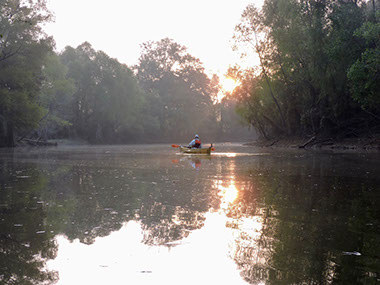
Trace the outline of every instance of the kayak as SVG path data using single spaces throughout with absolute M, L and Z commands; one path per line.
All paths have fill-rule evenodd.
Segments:
M 211 148 L 213 147 L 203 148 L 191 148 L 180 146 L 179 148 L 182 153 L 191 154 L 211 154 Z

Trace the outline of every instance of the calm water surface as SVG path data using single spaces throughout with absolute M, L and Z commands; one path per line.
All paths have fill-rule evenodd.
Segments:
M 352 284 L 380 284 L 380 154 L 320 153 L 299 151 L 269 152 L 239 145 L 225 144 L 216 146 L 216 152 L 210 156 L 192 156 L 180 155 L 168 145 L 130 146 L 87 146 L 6 150 L 0 151 L 0 284 L 110 284 Z

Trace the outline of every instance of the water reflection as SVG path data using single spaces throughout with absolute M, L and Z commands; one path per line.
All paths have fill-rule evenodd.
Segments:
M 225 227 L 230 229 L 231 233 L 231 237 L 229 240 L 229 255 L 236 263 L 244 280 L 252 284 L 265 284 L 265 278 L 268 267 L 269 252 L 264 247 L 262 243 L 263 231 L 263 227 L 264 220 L 257 212 L 256 205 L 249 205 L 240 197 L 245 191 L 249 191 L 250 183 L 241 183 L 239 188 L 234 184 L 236 183 L 234 175 L 228 186 L 223 186 L 223 181 L 216 181 L 217 187 L 220 191 L 221 201 L 219 213 L 225 217 Z
M 287 174 L 289 170 L 278 164 L 278 173 L 272 165 L 270 175 L 266 176 L 265 172 L 268 165 L 264 162 L 259 170 L 253 168 L 247 171 L 251 178 L 247 180 L 229 213 L 237 221 L 246 214 L 249 220 L 257 224 L 257 235 L 241 230 L 236 241 L 235 259 L 245 280 L 252 284 L 306 284 L 324 284 L 330 282 L 336 282 L 346 284 L 362 284 L 367 282 L 378 283 L 379 273 L 379 256 L 375 257 L 372 252 L 379 244 L 379 223 L 374 221 L 380 216 L 377 205 L 379 201 L 379 179 L 366 177 L 364 185 L 358 171 L 353 178 L 338 175 L 328 176 L 323 173 L 326 169 L 320 168 L 319 164 L 306 164 L 297 171 L 292 171 Z M 344 251 L 348 249 L 352 252 L 367 252 L 359 257 L 354 255 L 347 256 Z M 368 170 L 361 170 L 362 174 L 369 174 Z M 233 228 L 240 228 L 234 224 Z
M 218 155 L 202 158 L 155 154 L 156 146 L 150 152 L 137 147 L 83 150 L 17 154 L 0 156 L 1 169 L 0 224 L 0 283 L 16 283 L 27 275 L 31 284 L 56 281 L 60 284 L 150 284 L 155 283 L 176 284 L 324 284 L 329 283 L 352 284 L 374 284 L 378 282 L 380 269 L 378 251 L 380 244 L 380 226 L 378 161 L 373 157 L 301 154 L 243 155 L 247 149 L 230 151 L 234 156 Z M 191 163 L 198 163 L 199 167 L 195 169 Z
M 234 202 L 238 195 L 238 191 L 239 192 L 234 184 L 234 180 L 230 181 L 230 185 L 228 187 L 224 187 L 222 184 L 222 181 L 216 181 L 216 186 L 220 192 L 219 191 L 219 195 L 221 196 L 221 201 L 220 208 L 224 210 L 224 211 L 228 210 L 232 203 Z
M 205 160 L 208 161 L 212 159 L 212 157 L 207 155 L 191 155 L 185 154 L 187 155 L 182 155 L 180 158 L 172 159 L 172 163 L 177 165 L 185 161 L 187 161 L 191 167 L 195 169 L 195 170 L 199 170 L 201 168 L 202 164 L 202 160 L 205 161 Z
M 50 225 L 46 223 L 47 219 L 46 206 L 44 202 L 40 200 L 39 191 L 48 182 L 39 171 L 33 168 L 19 168 L 11 163 L 0 161 L 1 177 L 0 200 L 0 284 L 53 284 L 57 279 L 57 271 L 45 270 L 47 261 L 56 257 L 57 253 L 57 245 L 53 238 L 54 234 Z

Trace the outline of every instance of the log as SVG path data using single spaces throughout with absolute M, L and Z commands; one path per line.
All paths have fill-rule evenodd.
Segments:
M 271 143 L 265 146 L 267 147 L 271 147 L 272 146 L 280 140 L 276 140 Z
M 26 138 L 21 139 L 25 141 L 29 144 L 35 146 L 56 146 L 59 145 L 55 142 L 51 142 L 36 140 L 28 139 Z
M 306 146 L 313 142 L 316 138 L 316 136 L 314 136 L 302 145 L 299 146 L 299 148 L 306 148 Z

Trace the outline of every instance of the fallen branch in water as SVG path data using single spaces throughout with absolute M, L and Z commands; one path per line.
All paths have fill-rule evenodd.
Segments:
M 279 141 L 279 140 L 280 139 L 276 140 L 271 143 L 265 146 L 267 147 L 271 147 L 272 146 Z
M 305 143 L 303 145 L 299 145 L 299 148 L 306 148 L 306 146 L 313 142 L 316 138 L 316 136 L 314 136 Z

